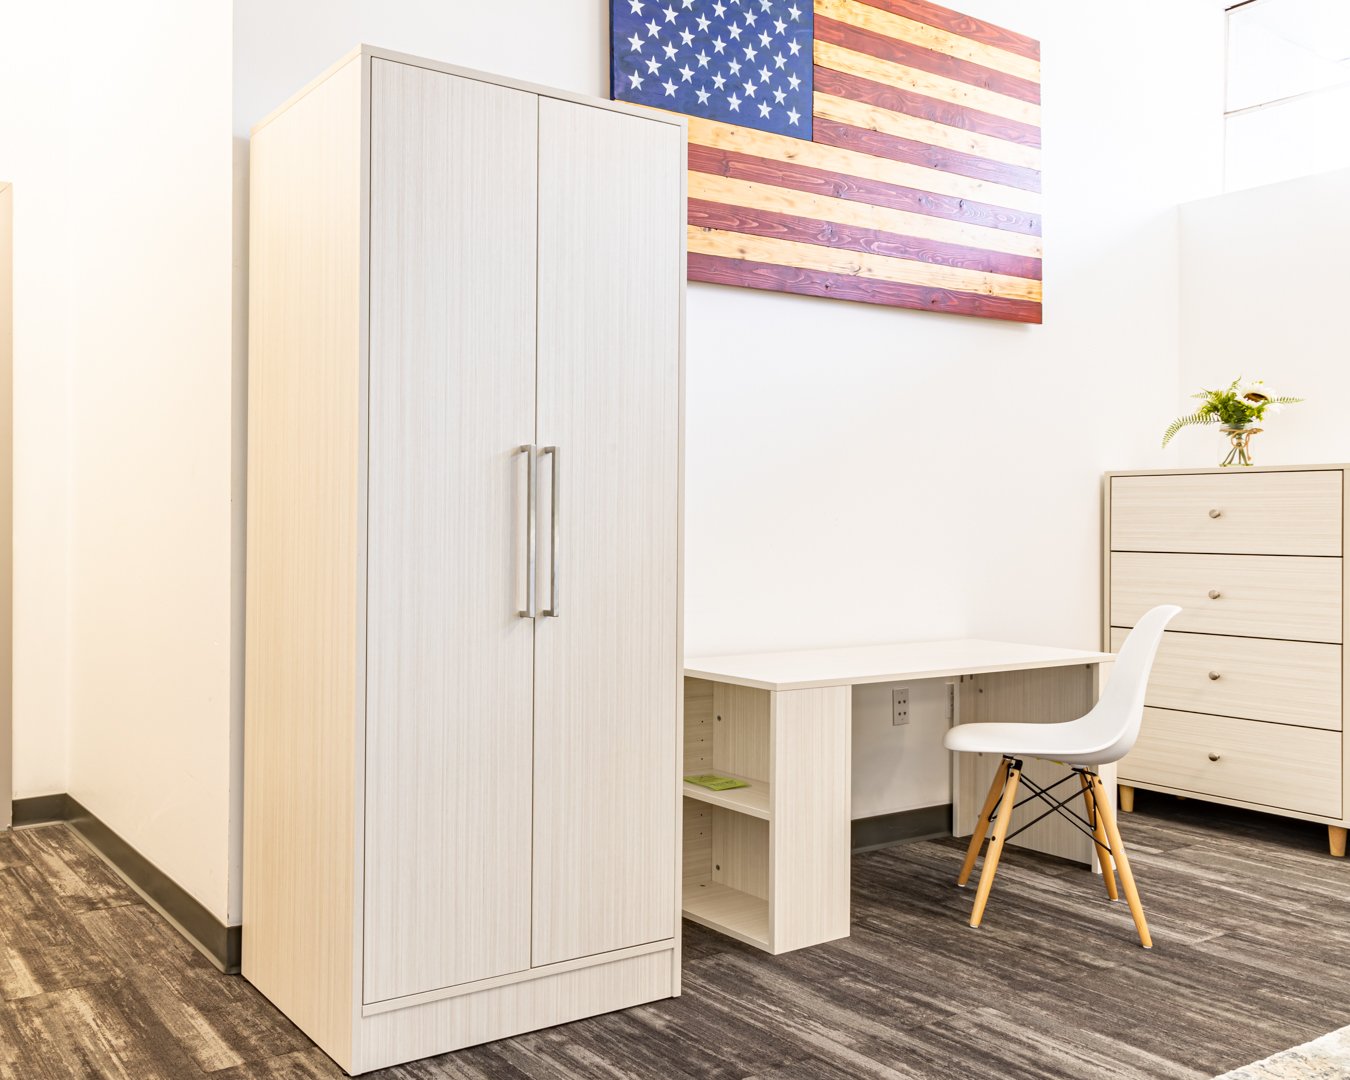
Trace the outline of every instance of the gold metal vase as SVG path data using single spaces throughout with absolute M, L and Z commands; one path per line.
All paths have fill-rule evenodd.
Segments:
M 1229 437 L 1231 448 L 1227 456 L 1221 463 L 1221 467 L 1240 466 L 1252 466 L 1253 462 L 1250 455 L 1249 448 L 1250 439 L 1255 435 L 1261 433 L 1263 429 L 1246 425 L 1224 425 L 1221 429 Z

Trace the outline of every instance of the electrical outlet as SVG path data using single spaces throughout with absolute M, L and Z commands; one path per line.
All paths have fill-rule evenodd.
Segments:
M 892 692 L 892 713 L 893 725 L 907 725 L 909 721 L 909 688 L 895 688 Z

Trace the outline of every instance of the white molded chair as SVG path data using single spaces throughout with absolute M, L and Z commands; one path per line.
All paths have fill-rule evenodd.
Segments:
M 1121 648 L 1101 700 L 1088 714 L 1074 721 L 1050 724 L 974 723 L 952 727 L 943 742 L 950 751 L 1000 754 L 1003 758 L 980 814 L 957 884 L 964 888 L 976 864 L 991 818 L 995 819 L 970 921 L 972 928 L 980 925 L 1004 843 L 1007 839 L 1020 783 L 1033 790 L 1024 803 L 1040 798 L 1091 836 L 1097 848 L 1109 899 L 1118 899 L 1113 862 L 1144 949 L 1153 946 L 1138 894 L 1107 794 L 1096 768 L 1119 760 L 1133 748 L 1140 731 L 1148 678 L 1166 625 L 1183 609 L 1172 604 L 1151 609 L 1139 619 Z M 1022 775 L 1024 757 L 1048 759 L 1072 767 L 1071 775 L 1044 790 Z M 1087 814 L 1086 820 L 1067 807 L 1074 795 L 1058 800 L 1050 792 L 1077 775 Z

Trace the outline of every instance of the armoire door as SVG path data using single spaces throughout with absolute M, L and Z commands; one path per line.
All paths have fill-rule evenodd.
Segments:
M 540 99 L 538 440 L 541 448 L 540 609 L 557 611 L 536 625 L 533 964 L 537 966 L 667 938 L 674 933 L 675 795 L 678 681 L 678 548 L 680 356 L 684 147 L 680 128 L 555 99 Z M 557 467 L 556 500 L 548 482 Z M 556 530 L 556 563 L 548 565 Z
M 534 441 L 537 97 L 423 68 L 372 60 L 370 211 L 370 309 L 364 1001 L 375 1002 L 526 969 L 530 966 L 533 622 L 522 618 L 523 445 Z

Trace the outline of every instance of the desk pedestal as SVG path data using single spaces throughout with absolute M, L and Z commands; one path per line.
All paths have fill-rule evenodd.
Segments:
M 684 772 L 729 775 L 748 781 L 745 787 L 719 793 L 684 784 L 683 917 L 776 955 L 850 934 L 850 872 L 852 687 L 847 685 L 774 691 L 689 677 L 685 681 Z M 1059 722 L 1082 716 L 1098 698 L 1108 665 L 1080 664 L 956 677 L 956 721 Z M 953 755 L 953 823 L 956 836 L 970 835 L 997 760 L 987 755 Z M 1015 839 L 1012 844 L 1096 866 L 1091 842 L 1054 814 Z M 1028 760 L 1025 774 L 1045 787 L 1064 774 L 1065 768 Z M 1041 811 L 1031 804 L 1018 811 L 1014 823 L 1018 828 Z M 1115 793 L 1114 769 L 1102 771 L 1107 792 Z

